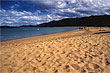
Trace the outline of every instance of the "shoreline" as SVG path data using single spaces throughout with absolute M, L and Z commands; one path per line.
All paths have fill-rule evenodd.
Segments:
M 70 31 L 63 32 L 55 33 L 44 35 L 36 36 L 23 38 L 19 38 L 14 40 L 0 41 L 0 43 L 10 42 L 15 41 L 17 41 L 22 40 L 20 41 L 24 40 L 35 39 L 40 39 L 44 37 L 49 37 L 53 36 L 60 35 L 70 32 L 74 32 L 85 31 L 83 28 L 84 27 L 79 27 L 80 28 L 79 29 Z M 86 27 L 86 28 L 93 29 L 95 28 L 96 30 L 96 28 L 100 29 L 100 27 Z M 108 28 L 109 30 L 109 27 L 105 27 L 104 28 Z M 74 28 L 79 28 L 77 27 Z M 104 27 L 101 27 L 102 28 Z
M 59 33 L 46 35 L 42 36 L 33 37 L 20 39 L 9 41 L 4 42 L 0 42 L 0 51 L 1 49 L 0 55 L 1 59 L 0 60 L 1 61 L 0 70 L 1 73 L 5 73 L 9 72 L 16 73 L 32 73 L 32 72 L 36 73 L 40 72 L 51 73 L 68 73 L 66 72 L 75 73 L 82 73 L 86 72 L 87 73 L 91 72 L 96 73 L 94 72 L 105 73 L 109 73 L 110 67 L 110 28 L 98 28 L 92 27 L 90 28 L 86 28 L 90 30 L 83 29 L 79 30 L 75 30 L 66 32 Z
M 68 31 L 80 30 L 82 28 L 80 27 L 73 27 L 73 30 L 70 28 L 72 30 L 62 31 L 57 32 L 59 31 L 56 32 L 52 32 L 45 34 L 41 33 L 40 35 L 37 35 L 29 36 L 30 35 L 23 37 L 24 36 L 20 37 L 13 39 L 14 38 L 2 40 L 0 42 L 4 42 L 16 40 L 28 38 L 34 37 L 38 37 L 48 35 L 59 33 L 68 32 Z M 51 28 L 55 28 L 53 27 L 48 27 Z M 42 26 L 41 28 L 43 28 Z M 60 26 L 59 28 L 61 28 Z M 65 28 L 67 28 L 66 26 Z M 35 34 L 34 32 L 33 34 Z M 28 28 L 28 27 L 27 26 L 27 28 Z M 30 26 L 30 28 L 31 28 L 31 27 Z M 57 28 L 58 28 L 58 27 L 57 26 Z M 63 28 L 64 28 L 64 27 L 63 26 Z M 48 31 L 47 30 L 47 32 L 48 32 Z M 39 34 L 39 33 L 38 32 L 38 34 Z M 5 35 L 6 35 L 6 34 L 5 33 Z M 18 36 L 19 36 L 19 35 L 18 34 Z
M 45 37 L 49 37 L 58 35 L 61 34 L 59 35 L 64 34 L 70 32 L 75 32 L 83 30 L 84 29 L 79 29 L 75 30 L 63 32 L 55 33 L 45 35 L 35 36 L 31 37 L 21 38 L 13 40 L 1 41 L 0 42 L 1 43 L 9 42 L 21 40 L 27 40 L 32 38 L 33 39 L 37 39 Z

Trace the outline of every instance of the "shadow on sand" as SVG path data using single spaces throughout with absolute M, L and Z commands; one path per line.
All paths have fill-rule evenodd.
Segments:
M 108 32 L 97 32 L 93 34 L 99 34 L 106 33 L 110 33 L 110 31 L 106 31 Z

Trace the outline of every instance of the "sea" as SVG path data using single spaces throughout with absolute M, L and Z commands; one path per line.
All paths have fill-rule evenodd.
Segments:
M 36 36 L 46 35 L 51 34 L 63 32 L 74 30 L 79 30 L 79 28 L 77 27 L 38 27 L 40 28 L 36 27 L 21 27 L 19 28 L 0 28 L 0 42 L 6 41 L 19 39 L 24 38 Z

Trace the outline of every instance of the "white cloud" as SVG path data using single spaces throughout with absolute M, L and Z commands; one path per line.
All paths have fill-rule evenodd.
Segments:
M 0 21 L 1 22 L 0 26 L 7 26 L 5 25 L 11 26 L 15 26 L 28 25 L 35 25 L 47 22 L 54 20 L 60 19 L 60 16 L 56 15 L 51 15 L 53 14 L 48 15 L 50 14 L 46 15 L 40 15 L 39 17 L 37 13 L 28 12 L 24 11 L 25 12 L 20 12 L 12 10 L 7 10 L 9 11 L 3 10 L 0 11 L 1 15 L 0 16 L 2 17 Z

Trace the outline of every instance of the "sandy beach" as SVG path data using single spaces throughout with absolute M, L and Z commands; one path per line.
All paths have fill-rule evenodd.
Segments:
M 96 27 L 98 28 L 92 27 L 88 27 L 89 31 L 83 30 L 85 29 L 79 30 L 66 32 L 53 34 L 43 36 L 33 37 L 15 40 L 3 42 L 0 42 L 0 73 L 110 73 L 110 28 L 102 28 Z

